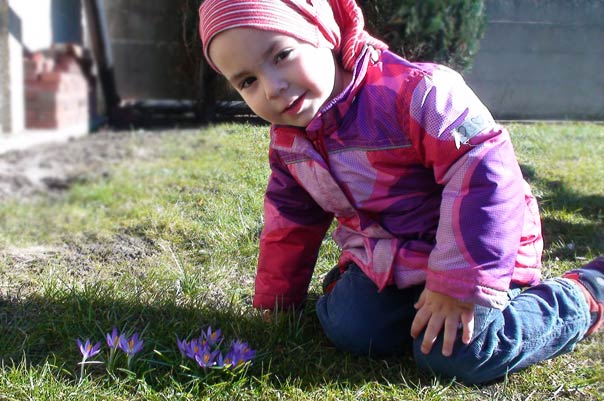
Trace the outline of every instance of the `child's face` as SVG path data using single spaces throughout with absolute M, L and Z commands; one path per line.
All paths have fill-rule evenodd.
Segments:
M 289 36 L 269 31 L 249 28 L 234 28 L 220 33 L 212 40 L 209 50 L 210 58 L 230 83 L 240 94 L 251 109 L 260 117 L 274 124 L 306 127 L 322 106 L 337 94 L 342 91 L 350 78 L 350 74 L 342 69 L 335 61 L 331 49 L 317 47 Z

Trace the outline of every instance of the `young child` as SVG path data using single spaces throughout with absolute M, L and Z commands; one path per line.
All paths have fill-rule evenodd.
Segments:
M 604 318 L 604 257 L 561 277 L 539 283 L 542 240 L 537 206 L 517 163 L 508 132 L 498 124 L 457 73 L 443 66 L 427 63 L 411 63 L 388 51 L 386 45 L 364 31 L 361 11 L 353 0 L 205 0 L 200 9 L 200 31 L 206 61 L 227 79 L 256 114 L 272 124 L 269 157 L 271 172 L 265 198 L 265 225 L 260 240 L 260 252 L 253 305 L 265 309 L 297 307 L 304 302 L 320 246 L 334 217 L 339 224 L 332 236 L 343 251 L 337 269 L 324 280 L 324 293 L 315 308 L 326 335 L 338 348 L 358 354 L 395 355 L 412 346 L 418 366 L 469 383 L 483 383 L 571 350 L 577 342 L 598 329 Z

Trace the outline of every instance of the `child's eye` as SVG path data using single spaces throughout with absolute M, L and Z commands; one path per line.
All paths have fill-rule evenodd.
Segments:
M 275 57 L 275 61 L 278 62 L 279 62 L 285 59 L 289 56 L 292 51 L 292 49 L 287 49 L 280 51 Z
M 249 77 L 242 80 L 239 85 L 240 89 L 244 89 L 250 87 L 256 79 L 257 78 L 251 77 Z

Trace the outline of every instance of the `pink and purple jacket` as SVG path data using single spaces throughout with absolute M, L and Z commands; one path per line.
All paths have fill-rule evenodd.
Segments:
M 494 121 L 489 112 L 455 71 L 435 64 L 413 64 L 388 51 L 377 51 L 369 48 L 359 60 L 348 88 L 325 106 L 305 129 L 273 125 L 269 155 L 271 173 L 265 197 L 265 224 L 260 241 L 260 252 L 255 287 L 254 306 L 260 308 L 289 307 L 298 305 L 305 300 L 320 246 L 335 216 L 338 224 L 332 236 L 342 250 L 339 264 L 342 269 L 351 262 L 355 262 L 380 289 L 391 284 L 403 288 L 425 282 L 427 288 L 461 300 L 496 308 L 504 308 L 510 283 L 533 285 L 539 281 L 542 240 L 539 214 L 536 202 L 522 176 L 508 132 Z

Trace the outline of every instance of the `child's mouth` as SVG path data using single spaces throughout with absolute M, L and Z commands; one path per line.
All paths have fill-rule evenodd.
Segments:
M 289 115 L 293 115 L 297 114 L 301 111 L 305 97 L 306 97 L 306 93 L 305 93 L 300 96 L 291 104 L 286 108 L 284 109 L 284 113 Z

